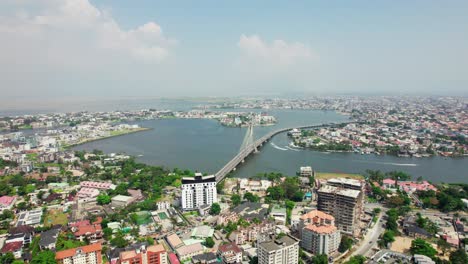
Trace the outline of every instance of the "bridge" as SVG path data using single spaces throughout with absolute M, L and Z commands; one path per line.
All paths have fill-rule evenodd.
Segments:
M 257 153 L 262 146 L 276 135 L 289 131 L 295 128 L 298 129 L 309 129 L 327 127 L 336 127 L 340 125 L 350 124 L 354 122 L 343 122 L 345 123 L 333 124 L 324 124 L 314 125 L 302 126 L 291 128 L 284 128 L 273 131 L 267 134 L 261 138 L 253 142 L 253 126 L 250 124 L 247 130 L 246 135 L 241 146 L 239 153 L 232 159 L 222 168 L 215 174 L 216 180 L 218 182 L 222 181 L 230 172 L 235 171 L 238 166 L 245 162 L 246 158 L 253 153 Z

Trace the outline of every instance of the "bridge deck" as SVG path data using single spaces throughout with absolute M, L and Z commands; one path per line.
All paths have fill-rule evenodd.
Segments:
M 257 140 L 253 143 L 247 146 L 243 149 L 232 159 L 220 170 L 215 174 L 217 182 L 219 182 L 225 178 L 227 174 L 234 170 L 240 163 L 252 153 L 256 151 L 262 145 L 276 135 L 293 129 L 295 128 L 284 128 L 269 133 L 261 138 Z M 325 124 L 305 126 L 295 127 L 297 129 L 317 128 L 324 127 L 337 126 L 339 125 L 352 123 L 354 122 L 345 122 L 338 124 Z

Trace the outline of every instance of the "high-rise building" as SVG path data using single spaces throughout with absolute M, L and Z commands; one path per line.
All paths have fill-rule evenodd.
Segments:
M 361 182 L 356 180 L 342 179 L 334 179 L 330 180 L 318 190 L 318 202 L 317 206 L 319 210 L 331 215 L 334 216 L 336 225 L 341 232 L 355 236 L 359 233 L 359 222 L 362 211 L 363 203 L 363 186 Z
M 306 250 L 314 254 L 325 254 L 329 255 L 337 250 L 339 246 L 341 238 L 340 232 L 334 224 L 335 219 L 333 216 L 317 210 L 313 210 L 301 216 L 299 224 L 299 232 L 301 239 L 300 246 Z
M 120 260 L 119 264 L 168 264 L 167 252 L 162 245 L 152 245 L 147 247 L 143 244 L 141 247 L 131 250 L 120 252 L 119 260 Z
M 197 209 L 206 206 L 210 206 L 217 201 L 216 179 L 214 175 L 207 176 L 203 176 L 197 173 L 195 177 L 184 177 L 182 180 L 182 196 L 181 200 L 182 204 L 182 210 L 188 210 Z
M 102 258 L 101 254 L 102 246 L 99 242 L 98 244 L 93 244 L 85 246 L 70 249 L 56 252 L 56 260 L 58 264 L 84 264 L 82 263 L 91 264 L 102 264 Z
M 264 242 L 258 243 L 257 251 L 258 261 L 259 264 L 283 264 L 298 263 L 299 259 L 299 240 L 289 235 L 286 235 L 282 237 L 277 239 L 271 239 Z

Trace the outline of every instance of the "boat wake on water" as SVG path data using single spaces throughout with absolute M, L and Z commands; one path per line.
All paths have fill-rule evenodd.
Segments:
M 286 149 L 294 151 L 300 151 L 300 150 L 292 148 L 288 146 L 285 146 Z
M 286 151 L 289 149 L 278 147 L 275 143 L 271 142 L 270 144 L 275 148 L 279 150 Z

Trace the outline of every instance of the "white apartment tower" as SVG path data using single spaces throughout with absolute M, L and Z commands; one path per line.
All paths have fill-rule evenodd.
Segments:
M 299 259 L 299 240 L 289 235 L 281 237 L 281 238 L 258 243 L 257 255 L 259 264 L 285 264 L 298 263 Z
M 205 206 L 210 206 L 217 201 L 216 179 L 214 175 L 207 176 L 203 176 L 197 173 L 194 177 L 184 177 L 182 180 L 182 194 L 181 201 L 183 210 L 189 210 L 198 209 Z

